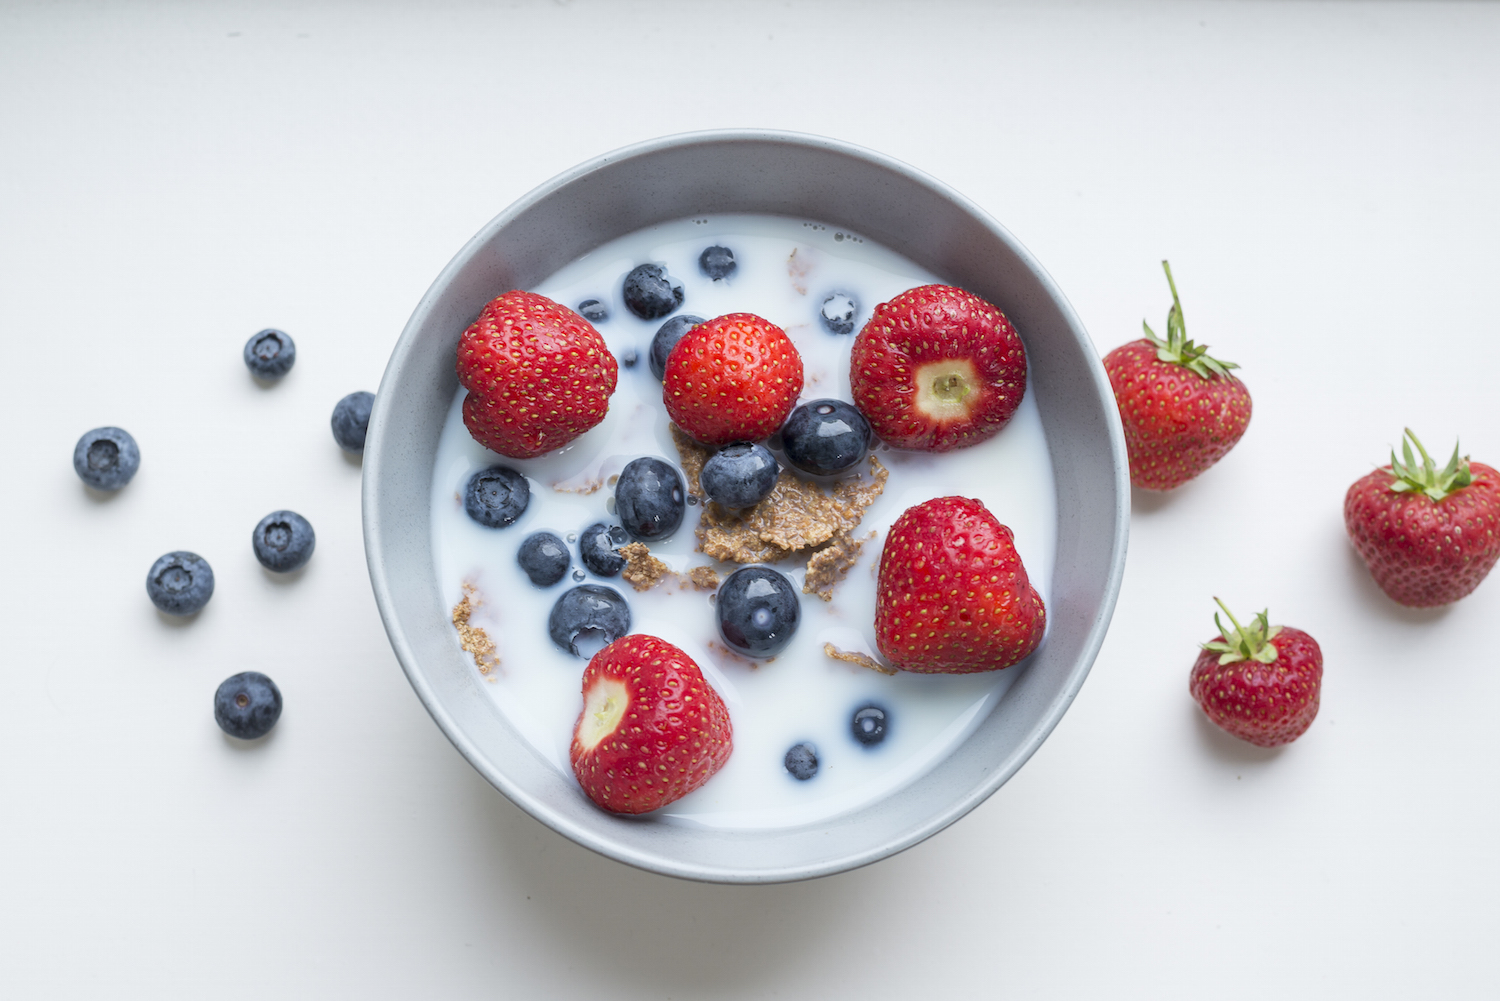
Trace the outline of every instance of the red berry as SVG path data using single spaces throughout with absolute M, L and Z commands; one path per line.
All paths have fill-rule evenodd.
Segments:
M 1247 388 L 1228 371 L 1239 366 L 1207 356 L 1207 346 L 1198 346 L 1186 338 L 1180 303 L 1168 265 L 1164 262 L 1174 302 L 1167 320 L 1168 338 L 1163 342 L 1143 323 L 1148 337 L 1114 349 L 1103 360 L 1112 385 L 1125 435 L 1133 485 L 1146 489 L 1170 490 L 1201 474 L 1225 455 L 1245 433 L 1253 409 Z
M 1491 466 L 1459 458 L 1457 447 L 1447 467 L 1440 471 L 1410 429 L 1406 431 L 1424 460 L 1419 466 L 1413 459 L 1410 444 L 1403 443 L 1404 463 L 1392 453 L 1392 464 L 1371 472 L 1351 485 L 1345 497 L 1344 515 L 1347 532 L 1380 587 L 1397 603 L 1413 607 L 1429 607 L 1453 602 L 1469 594 L 1481 583 L 1500 557 L 1500 474 Z
M 898 668 L 919 673 L 967 673 L 1003 669 L 1034 652 L 1045 631 L 1046 615 L 1043 600 L 1032 585 L 1013 543 L 1013 534 L 977 499 L 942 497 L 911 507 L 896 520 L 886 539 L 879 568 L 875 620 L 877 643 L 884 656 Z
M 582 677 L 583 704 L 569 753 L 576 778 L 594 803 L 614 813 L 638 814 L 661 808 L 698 788 L 722 767 L 732 751 L 732 728 L 728 711 L 719 695 L 707 682 L 698 666 L 683 650 L 655 636 L 634 633 L 614 641 L 594 655 Z
M 1010 420 L 1025 393 L 1027 370 L 1026 352 L 1013 326 L 1000 311 L 980 297 L 951 286 L 929 285 L 911 289 L 876 307 L 871 318 L 857 336 L 851 354 L 852 398 L 879 437 L 897 448 L 941 452 L 976 444 L 992 437 Z
M 1309 728 L 1319 709 L 1323 659 L 1318 643 L 1307 633 L 1293 627 L 1269 626 L 1266 612 L 1259 613 L 1249 627 L 1241 627 L 1220 601 L 1235 628 L 1226 631 L 1220 622 L 1220 635 L 1205 645 L 1191 670 L 1189 691 L 1213 723 L 1232 735 L 1264 748 L 1292 742 Z
M 541 295 L 520 290 L 508 292 L 491 301 L 461 337 L 456 358 L 459 381 L 469 392 L 463 403 L 463 421 L 475 440 L 493 451 L 514 458 L 531 458 L 561 447 L 602 421 L 617 382 L 618 365 L 595 329 L 578 314 Z
M 780 428 L 803 388 L 802 358 L 783 329 L 752 313 L 733 313 L 693 326 L 668 353 L 663 382 L 663 400 L 671 420 L 695 439 L 710 446 L 765 439 Z

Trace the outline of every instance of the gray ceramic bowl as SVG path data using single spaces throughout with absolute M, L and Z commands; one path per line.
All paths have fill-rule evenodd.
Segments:
M 1023 247 L 981 209 L 935 179 L 881 154 L 820 137 L 754 130 L 708 132 L 667 137 L 609 153 L 572 169 L 525 196 L 489 223 L 448 265 L 417 307 L 397 344 L 379 389 L 364 456 L 363 509 L 366 551 L 376 599 L 393 647 L 418 696 L 460 753 L 507 797 L 552 829 L 604 855 L 656 872 L 709 882 L 767 883 L 820 876 L 865 865 L 914 845 L 968 813 L 1014 774 L 1057 724 L 1084 680 L 1107 631 L 1125 560 L 1130 486 L 1124 442 L 1110 387 L 1091 341 L 1061 293 Z M 611 816 L 593 807 L 569 777 L 542 759 L 504 719 L 455 642 L 432 562 L 429 508 L 434 451 L 456 388 L 455 357 L 459 335 L 492 297 L 513 288 L 528 288 L 594 247 L 647 226 L 693 214 L 762 213 L 807 218 L 848 227 L 905 255 L 923 267 L 995 303 L 1013 320 L 1023 339 L 1058 487 L 1058 540 L 1048 642 L 972 736 L 923 779 L 865 809 L 805 829 L 728 833 Z

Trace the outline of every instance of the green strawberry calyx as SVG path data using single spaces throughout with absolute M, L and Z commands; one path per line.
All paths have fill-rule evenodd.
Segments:
M 1264 664 L 1274 663 L 1278 655 L 1277 648 L 1271 642 L 1282 630 L 1281 626 L 1270 626 L 1268 620 L 1268 609 L 1258 613 L 1248 627 L 1241 625 L 1221 600 L 1215 596 L 1214 600 L 1228 617 L 1234 628 L 1230 630 L 1225 628 L 1215 612 L 1214 621 L 1224 639 L 1203 644 L 1203 649 L 1220 654 L 1218 662 L 1221 666 L 1240 661 L 1251 660 Z
M 1450 461 L 1439 470 L 1411 428 L 1405 428 L 1402 442 L 1403 462 L 1398 459 L 1393 448 L 1391 455 L 1391 473 L 1393 481 L 1388 488 L 1395 493 L 1418 491 L 1437 502 L 1469 485 L 1472 481 L 1468 456 L 1460 457 L 1457 441 Z M 1411 447 L 1415 443 L 1422 460 L 1420 465 L 1415 461 Z
M 1235 363 L 1218 360 L 1208 355 L 1208 345 L 1197 345 L 1186 337 L 1184 319 L 1179 297 L 1168 262 L 1163 259 L 1162 264 L 1172 292 L 1173 304 L 1167 316 L 1167 339 L 1162 341 L 1143 319 L 1143 326 L 1147 339 L 1156 347 L 1158 360 L 1168 363 L 1180 365 L 1207 380 L 1217 376 L 1231 377 L 1228 370 L 1240 367 Z

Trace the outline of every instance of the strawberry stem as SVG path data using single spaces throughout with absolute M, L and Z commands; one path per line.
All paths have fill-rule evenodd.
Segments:
M 1216 612 L 1213 618 L 1223 639 L 1203 644 L 1203 649 L 1220 654 L 1219 665 L 1223 665 L 1245 660 L 1252 660 L 1265 664 L 1273 663 L 1278 655 L 1276 647 L 1270 641 L 1282 631 L 1280 626 L 1271 627 L 1268 622 L 1268 609 L 1257 614 L 1249 627 L 1242 626 L 1220 599 L 1215 596 L 1214 600 L 1228 617 L 1234 628 L 1225 629 Z
M 1437 503 L 1470 484 L 1472 480 L 1468 456 L 1460 457 L 1457 441 L 1452 455 L 1445 467 L 1440 470 L 1413 431 L 1405 427 L 1402 445 L 1404 463 L 1397 459 L 1394 448 L 1391 453 L 1391 472 L 1393 479 L 1389 489 L 1393 492 L 1419 491 Z M 1422 460 L 1420 466 L 1415 462 L 1411 449 L 1411 444 L 1415 444 Z
M 1165 341 L 1158 337 L 1143 319 L 1143 326 L 1146 336 L 1157 349 L 1157 358 L 1164 362 L 1181 365 L 1205 379 L 1221 376 L 1229 377 L 1229 370 L 1239 367 L 1236 363 L 1219 360 L 1207 355 L 1208 345 L 1195 345 L 1185 334 L 1185 324 L 1180 300 L 1168 262 L 1163 259 L 1162 264 L 1172 293 L 1173 303 L 1167 318 L 1167 337 Z

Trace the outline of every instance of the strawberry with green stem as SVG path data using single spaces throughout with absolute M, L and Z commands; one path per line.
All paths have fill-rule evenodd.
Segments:
M 1227 630 L 1215 612 L 1219 636 L 1204 644 L 1190 674 L 1190 692 L 1212 722 L 1230 734 L 1258 746 L 1271 747 L 1293 741 L 1309 728 L 1319 709 L 1323 659 L 1319 645 L 1309 634 L 1293 627 L 1269 625 L 1268 611 L 1259 612 L 1248 626 L 1242 626 L 1218 597 L 1214 599 L 1234 627 Z
M 1114 349 L 1104 359 L 1124 428 L 1133 485 L 1149 490 L 1170 490 L 1192 479 L 1221 459 L 1244 435 L 1253 407 L 1247 387 L 1229 371 L 1239 366 L 1207 355 L 1208 347 L 1187 339 L 1181 304 L 1169 264 L 1162 262 L 1173 297 L 1164 341 L 1143 321 L 1146 337 Z

